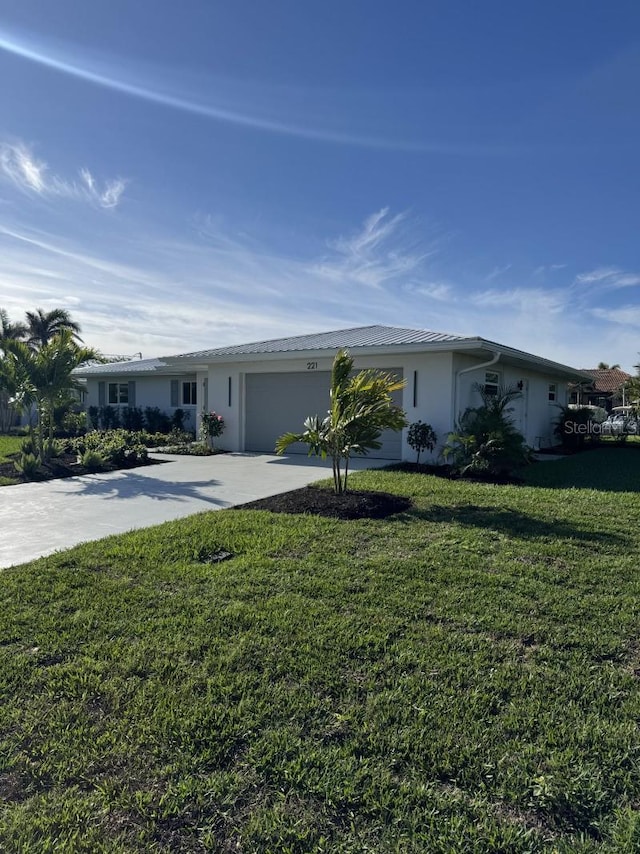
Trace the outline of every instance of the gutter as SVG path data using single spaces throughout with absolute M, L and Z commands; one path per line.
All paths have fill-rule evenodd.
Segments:
M 482 363 L 458 370 L 454 375 L 454 385 L 452 399 L 453 410 L 451 422 L 453 430 L 456 422 L 456 415 L 459 410 L 459 377 L 464 374 L 493 366 L 499 361 L 501 354 L 499 351 L 493 351 L 493 355 L 490 360 Z

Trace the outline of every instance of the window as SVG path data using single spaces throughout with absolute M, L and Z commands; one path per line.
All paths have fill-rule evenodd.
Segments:
M 129 401 L 129 383 L 108 383 L 108 401 L 110 405 L 128 405 Z
M 182 405 L 197 405 L 197 382 L 182 382 Z
M 553 383 L 548 385 L 548 398 L 549 402 L 556 402 L 557 398 L 557 384 Z
M 493 396 L 497 396 L 499 388 L 500 378 L 500 373 L 488 371 L 485 374 L 484 390 L 486 395 L 493 397 Z

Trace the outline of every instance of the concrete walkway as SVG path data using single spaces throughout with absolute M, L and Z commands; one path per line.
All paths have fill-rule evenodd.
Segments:
M 279 457 L 259 454 L 227 454 L 208 457 L 196 457 L 153 454 L 154 459 L 164 460 L 161 464 L 122 471 L 4 487 L 0 488 L 0 569 L 22 563 L 86 541 L 153 525 L 204 511 L 216 510 L 301 487 L 331 475 L 330 462 L 304 456 Z M 352 469 L 378 467 L 389 463 L 382 460 L 356 460 Z

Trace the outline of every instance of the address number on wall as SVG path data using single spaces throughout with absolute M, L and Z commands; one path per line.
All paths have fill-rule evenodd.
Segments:
M 317 370 L 318 365 L 318 361 L 309 361 L 305 364 L 307 364 L 307 370 Z

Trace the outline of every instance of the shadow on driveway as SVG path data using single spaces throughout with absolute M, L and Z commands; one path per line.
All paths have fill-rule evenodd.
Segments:
M 227 506 L 229 502 L 209 495 L 202 490 L 221 484 L 216 479 L 209 479 L 198 481 L 166 481 L 139 475 L 132 471 L 126 471 L 119 477 L 90 480 L 87 476 L 77 483 L 77 489 L 70 491 L 64 490 L 64 494 L 71 498 L 75 497 L 94 496 L 107 500 L 148 498 L 158 501 L 175 501 L 182 502 L 198 500 L 219 506 Z

